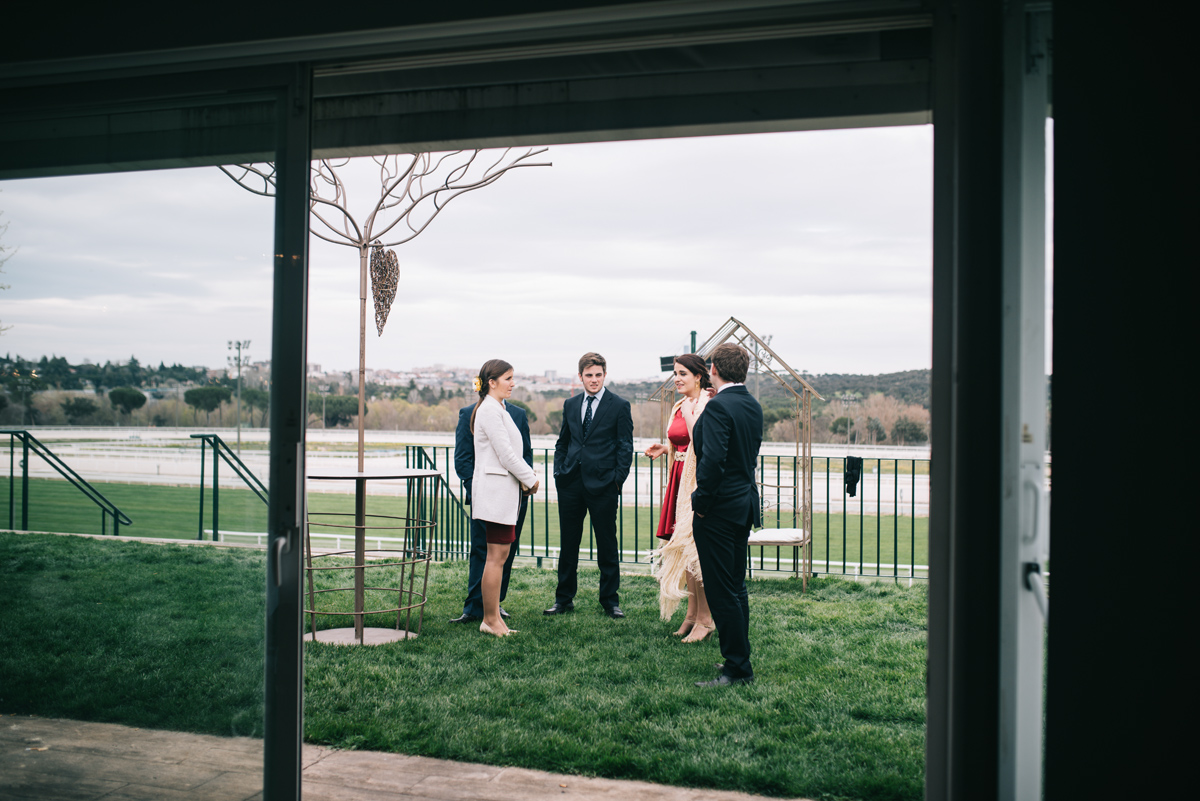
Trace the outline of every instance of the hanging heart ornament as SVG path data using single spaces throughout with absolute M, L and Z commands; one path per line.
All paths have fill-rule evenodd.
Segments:
M 374 244 L 370 264 L 370 271 L 375 311 L 375 318 L 378 335 L 381 336 L 397 291 L 399 270 L 397 257 L 394 250 L 385 250 L 379 245 Z

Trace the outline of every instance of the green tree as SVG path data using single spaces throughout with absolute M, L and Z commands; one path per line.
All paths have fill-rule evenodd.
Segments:
M 794 414 L 794 407 L 789 398 L 764 401 L 762 405 L 763 415 L 763 433 L 765 438 L 775 424 L 780 420 L 792 418 Z
M 833 434 L 844 436 L 846 435 L 851 425 L 851 418 L 844 416 L 833 419 L 830 425 L 830 429 Z
M 257 409 L 261 412 L 259 422 L 259 428 L 264 425 L 269 411 L 270 399 L 269 391 L 258 389 L 242 389 L 242 399 L 252 410 Z M 251 413 L 251 425 L 253 425 L 253 417 Z
M 906 417 L 900 417 L 894 426 L 891 433 L 893 441 L 898 445 L 923 443 L 929 439 L 924 427 L 920 422 L 910 420 Z
M 350 424 L 358 414 L 358 399 L 356 395 L 326 395 L 324 399 L 324 412 L 326 425 L 335 427 L 342 424 Z M 309 412 L 316 414 L 322 407 L 322 395 L 310 392 L 308 400 Z M 364 414 L 369 411 L 369 406 L 364 403 Z
M 132 387 L 120 387 L 110 390 L 108 397 L 114 409 L 119 409 L 128 415 L 145 405 L 147 399 L 143 393 Z
M 548 411 L 546 421 L 550 428 L 552 433 L 557 434 L 560 432 L 563 418 L 563 414 L 561 409 Z
M 195 409 L 206 412 L 206 427 L 209 423 L 209 416 L 212 411 L 218 409 L 222 402 L 227 402 L 232 398 L 232 394 L 228 387 L 214 386 L 189 389 L 184 394 L 184 401 Z
M 867 432 L 872 442 L 877 443 L 885 441 L 887 437 L 886 431 L 879 420 L 873 417 L 867 417 Z
M 64 357 L 48 357 L 43 356 L 38 364 L 38 373 L 48 384 L 59 389 L 70 390 L 82 389 L 82 384 L 76 372 Z
M 529 423 L 536 422 L 538 418 L 529 405 L 522 401 L 516 400 L 509 398 L 507 402 L 520 408 L 526 412 Z
M 145 371 L 141 366 L 136 357 L 131 355 L 128 363 L 124 366 L 126 371 L 130 378 L 129 384 L 132 386 L 142 386 L 145 379 Z
M 61 403 L 65 414 L 72 425 L 78 425 L 85 419 L 90 417 L 98 411 L 99 407 L 95 401 L 85 397 L 73 397 Z

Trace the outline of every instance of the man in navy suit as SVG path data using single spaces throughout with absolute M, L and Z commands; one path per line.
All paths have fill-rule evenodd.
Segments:
M 554 469 L 560 524 L 560 551 L 555 601 L 543 614 L 554 615 L 571 611 L 577 588 L 577 568 L 585 516 L 589 515 L 594 533 L 600 572 L 599 601 L 607 615 L 617 620 L 626 616 L 619 606 L 619 554 L 616 531 L 616 519 L 621 489 L 631 467 L 633 455 L 633 427 L 630 403 L 604 387 L 607 361 L 598 353 L 587 353 L 579 360 L 579 375 L 585 391 L 564 401 L 561 431 L 555 446 Z
M 760 404 L 748 392 L 744 384 L 751 357 L 743 347 L 727 343 L 718 346 L 712 353 L 711 380 L 718 393 L 710 400 L 693 428 L 693 444 L 697 460 L 697 486 L 692 495 L 694 537 L 708 602 L 717 627 L 724 664 L 718 679 L 695 683 L 698 687 L 713 687 L 750 683 L 755 679 L 750 659 L 748 595 L 745 580 L 747 544 L 751 528 L 762 521 L 755 471 L 763 430 L 763 414 Z
M 483 616 L 481 581 L 487 556 L 486 522 L 472 519 L 470 523 L 471 541 L 469 563 L 467 595 L 461 616 L 448 621 L 454 624 L 482 620 Z M 461 410 L 456 430 L 455 457 L 455 470 L 466 489 L 465 503 L 471 503 L 471 487 L 475 464 L 474 451 L 474 439 L 470 429 L 470 418 L 476 404 L 472 403 Z M 533 466 L 533 456 L 527 413 L 511 401 L 503 403 L 521 434 L 523 445 L 523 459 L 528 465 Z M 512 564 L 517 553 L 520 534 L 526 514 L 528 497 L 522 496 L 515 528 L 517 538 L 510 549 L 508 558 L 505 562 L 499 598 L 501 603 L 506 596 Z M 501 606 L 500 613 L 503 618 L 510 618 L 509 614 Z

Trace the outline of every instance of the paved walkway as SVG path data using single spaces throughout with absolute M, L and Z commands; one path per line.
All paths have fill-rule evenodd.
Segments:
M 261 798 L 262 740 L 247 738 L 230 738 L 139 729 L 124 726 L 0 714 L 0 798 L 4 801 L 93 801 L 251 801 Z M 478 799 L 482 801 L 750 801 L 763 798 L 741 793 L 670 787 L 643 782 L 588 778 L 400 755 L 304 746 L 303 797 L 311 801 L 446 801 L 450 799 Z

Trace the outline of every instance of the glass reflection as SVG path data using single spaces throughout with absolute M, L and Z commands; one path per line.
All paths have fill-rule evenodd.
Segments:
M 0 595 L 9 613 L 0 618 L 0 710 L 22 756 L 13 791 L 35 796 L 70 787 L 100 790 L 125 784 L 185 792 L 233 768 L 253 791 L 261 788 L 267 460 L 273 204 L 243 195 L 215 168 L 11 181 L 0 184 L 5 293 L 0 424 Z M 81 749 L 75 773 L 52 760 L 68 741 Z M 173 760 L 171 748 L 184 748 L 190 761 Z

